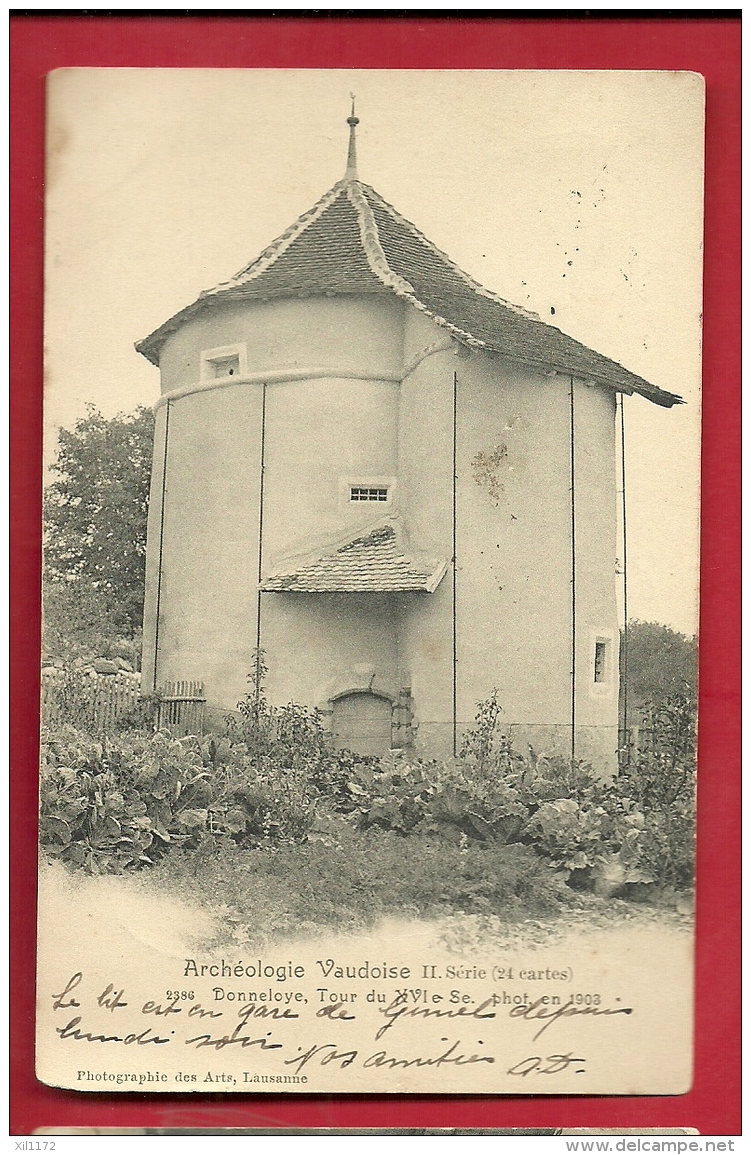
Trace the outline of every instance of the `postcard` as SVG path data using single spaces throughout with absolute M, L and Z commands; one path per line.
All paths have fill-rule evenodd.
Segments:
M 88 1092 L 378 1093 L 680 1095 L 692 1082 L 704 85 L 700 75 L 670 72 L 79 69 L 49 75 L 46 198 L 45 544 L 36 1075 L 45 1084 Z

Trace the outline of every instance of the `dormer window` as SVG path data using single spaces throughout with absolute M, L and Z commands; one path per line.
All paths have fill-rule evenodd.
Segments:
M 211 350 L 203 351 L 201 355 L 201 380 L 205 382 L 216 380 L 225 380 L 245 375 L 247 371 L 247 358 L 246 347 L 244 344 L 217 348 Z

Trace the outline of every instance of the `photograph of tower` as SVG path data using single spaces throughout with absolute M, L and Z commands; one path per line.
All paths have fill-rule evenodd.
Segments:
M 81 1091 L 128 1090 L 157 1070 L 153 1090 L 263 1093 L 682 1094 L 690 1084 L 692 1049 L 704 88 L 693 73 L 71 68 L 49 77 L 46 227 L 45 559 L 42 654 L 37 1078 Z M 159 1045 L 137 1057 L 128 1040 Z
M 415 746 L 430 758 L 454 754 L 479 702 L 496 690 L 510 737 L 523 746 L 592 760 L 605 772 L 615 771 L 618 742 L 619 628 L 616 605 L 618 407 L 632 393 L 669 408 L 682 400 L 565 335 L 555 325 L 485 289 L 460 269 L 358 175 L 354 105 L 344 176 L 255 260 L 184 308 L 138 344 L 139 352 L 161 370 L 149 520 L 143 666 L 145 683 L 154 688 L 185 679 L 203 682 L 209 708 L 230 710 L 242 694 L 256 653 L 263 650 L 269 695 L 278 705 L 291 700 L 319 710 L 336 742 L 367 755 Z

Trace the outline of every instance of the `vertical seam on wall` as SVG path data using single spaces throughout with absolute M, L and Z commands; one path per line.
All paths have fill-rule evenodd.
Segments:
M 574 379 L 571 375 L 570 380 L 570 500 L 571 522 L 571 724 L 571 763 L 575 763 L 576 753 L 576 671 L 577 657 L 576 572 L 576 505 L 575 482 L 575 422 Z
M 457 372 L 453 376 L 452 458 L 452 729 L 453 757 L 457 756 L 457 405 L 458 383 Z
M 626 752 L 627 763 L 630 763 L 630 745 L 627 739 L 628 723 L 628 596 L 627 575 L 628 571 L 627 560 L 627 516 L 626 483 L 625 428 L 624 397 L 621 392 L 620 397 L 621 471 L 622 518 L 623 578 L 623 615 L 624 619 L 623 642 L 623 661 L 622 665 L 623 675 L 623 730 L 622 739 Z
M 256 677 L 255 690 L 257 707 L 260 696 L 261 642 L 261 605 L 262 593 L 261 588 L 263 560 L 263 529 L 264 507 L 265 465 L 266 382 L 263 382 L 262 387 L 260 458 L 259 481 L 258 555 L 257 560 L 257 610 L 256 633 Z
M 158 656 L 159 644 L 159 629 L 161 600 L 164 528 L 168 445 L 170 406 L 171 401 L 167 400 L 166 407 L 163 463 L 161 497 L 158 566 L 156 607 L 154 649 L 153 678 L 152 690 L 156 693 L 157 685 Z

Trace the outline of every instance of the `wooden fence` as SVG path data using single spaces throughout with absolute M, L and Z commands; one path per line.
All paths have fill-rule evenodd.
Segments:
M 99 736 L 111 733 L 120 717 L 138 708 L 140 696 L 140 674 L 124 671 L 114 674 L 98 674 L 93 671 L 77 671 L 46 667 L 41 671 L 41 714 L 43 723 L 50 725 L 69 723 L 94 735 Z
M 140 674 L 122 671 L 115 674 L 99 674 L 91 670 L 75 670 L 46 667 L 42 669 L 41 716 L 44 724 L 53 726 L 68 723 L 99 737 L 113 733 L 119 720 L 126 714 L 137 711 L 142 702 L 140 686 Z M 156 697 L 156 729 L 167 729 L 176 737 L 203 733 L 205 702 L 202 682 L 192 681 L 166 682 Z M 144 711 L 143 724 L 147 724 L 147 715 Z
M 203 691 L 203 683 L 196 681 L 178 681 L 165 683 L 161 689 L 158 711 L 158 729 L 168 728 L 174 737 L 180 737 L 190 734 L 202 734 L 203 730 L 206 700 Z

